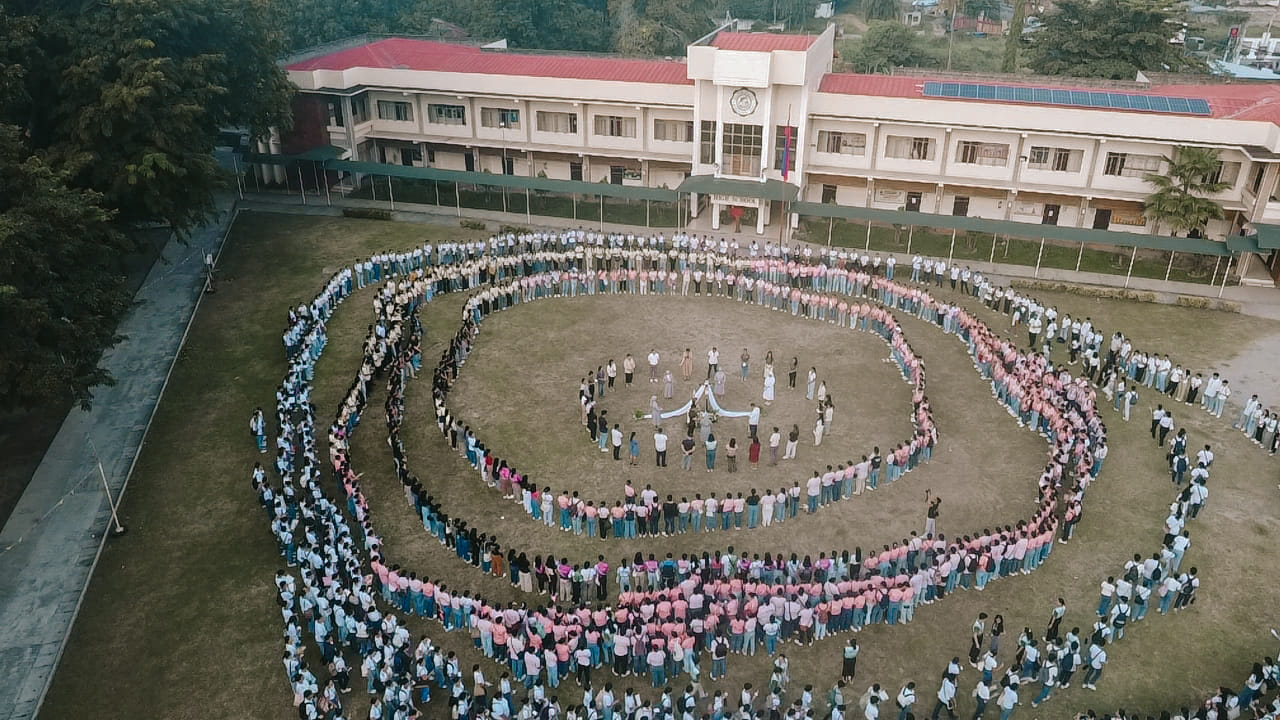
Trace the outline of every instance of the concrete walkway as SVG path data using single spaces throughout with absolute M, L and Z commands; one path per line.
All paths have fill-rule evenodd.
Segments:
M 234 214 L 234 198 L 218 198 L 218 217 L 183 244 L 172 238 L 135 296 L 136 305 L 118 327 L 125 340 L 104 354 L 102 364 L 116 380 L 116 386 L 96 388 L 92 411 L 71 410 L 0 535 L 0 699 L 0 720 L 27 720 L 34 717 L 48 687 L 96 563 L 111 517 L 96 463 L 100 460 L 113 496 L 118 498 L 129 476 L 202 293 L 204 254 L 218 252 Z

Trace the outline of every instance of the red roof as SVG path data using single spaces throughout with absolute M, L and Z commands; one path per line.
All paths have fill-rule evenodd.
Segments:
M 1203 98 L 1210 104 L 1210 116 L 1217 118 L 1272 122 L 1280 126 L 1280 85 L 1274 84 L 1180 84 L 1154 85 L 1144 91 L 1124 90 L 1126 94 L 1196 98 Z M 923 98 L 923 86 L 926 81 L 947 81 L 928 77 L 849 74 L 825 74 L 821 81 L 818 92 L 879 97 Z M 953 101 L 1027 105 L 1033 103 L 992 100 L 968 100 L 953 98 L 929 98 Z M 1062 88 L 1073 90 L 1097 90 L 1097 88 Z M 1127 112 L 1122 110 L 1100 110 L 1104 112 Z
M 753 33 L 721 32 L 716 35 L 711 44 L 717 48 L 729 50 L 764 52 L 776 50 L 789 51 L 806 51 L 816 41 L 816 36 L 804 35 L 793 35 L 770 33 Z
M 389 38 L 287 65 L 288 70 L 304 71 L 325 70 L 346 70 L 354 68 L 403 69 L 410 70 L 498 75 L 687 85 L 693 82 L 688 79 L 685 63 L 678 61 L 652 60 L 564 55 L 525 54 L 486 50 L 473 46 L 404 38 Z

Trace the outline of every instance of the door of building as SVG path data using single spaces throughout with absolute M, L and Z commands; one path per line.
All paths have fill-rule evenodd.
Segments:
M 1044 206 L 1042 218 L 1042 224 L 1049 225 L 1057 225 L 1060 210 L 1060 206 L 1056 204 L 1045 204 Z
M 610 166 L 610 184 L 622 185 L 625 171 L 624 166 L 612 165 L 614 166 Z
M 969 210 L 970 198 L 967 196 L 955 196 L 953 201 L 952 216 L 967 216 Z
M 468 150 L 464 152 L 464 167 L 466 172 L 475 172 L 476 163 L 473 151 Z
M 915 212 L 919 212 L 921 207 L 922 193 L 918 192 L 909 192 L 907 195 L 905 207 L 906 211 Z
M 1098 208 L 1095 212 L 1092 223 L 1092 229 L 1105 230 L 1109 229 L 1112 213 L 1112 209 Z

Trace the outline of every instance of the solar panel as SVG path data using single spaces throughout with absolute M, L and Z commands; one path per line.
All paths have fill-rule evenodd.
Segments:
M 1056 105 L 1075 107 L 1200 115 L 1211 115 L 1211 106 L 1207 100 L 1200 98 L 1187 98 L 1043 87 L 1014 86 L 990 84 L 926 81 L 923 85 L 923 96 L 928 97 L 999 101 Z

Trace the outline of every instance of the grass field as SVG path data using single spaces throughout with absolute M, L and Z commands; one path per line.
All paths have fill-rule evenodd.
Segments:
M 222 260 L 222 288 L 201 307 L 121 509 L 131 534 L 107 546 L 43 711 L 44 718 L 295 718 L 279 658 L 283 647 L 271 576 L 280 563 L 247 480 L 257 456 L 244 429 L 251 409 L 270 404 L 284 364 L 279 339 L 288 305 L 311 297 L 333 270 L 370 252 L 461 235 L 455 228 L 251 213 L 240 216 Z M 682 493 L 704 486 L 747 490 L 802 478 L 810 460 L 864 452 L 870 444 L 905 436 L 907 389 L 881 362 L 886 348 L 872 338 L 721 300 L 548 300 L 489 319 L 450 403 L 546 484 L 614 498 L 627 472 L 588 446 L 574 404 L 578 379 L 588 367 L 657 345 L 667 357 L 687 345 L 703 360 L 707 344 L 717 344 L 731 367 L 745 344 L 759 367 L 766 348 L 827 373 L 837 401 L 836 432 L 816 454 L 805 436 L 798 468 L 727 474 L 636 468 L 634 477 Z M 956 340 L 908 317 L 903 327 L 927 364 L 930 395 L 943 441 L 932 463 L 879 492 L 770 530 L 627 542 L 588 540 L 549 531 L 489 491 L 477 491 L 474 476 L 436 434 L 425 379 L 410 385 L 404 438 L 413 467 L 454 515 L 495 532 L 503 544 L 575 558 L 736 547 L 804 553 L 888 543 L 923 523 L 923 487 L 945 495 L 943 531 L 969 532 L 1027 516 L 1045 446 L 996 407 Z M 1203 583 L 1198 603 L 1188 612 L 1162 617 L 1154 612 L 1116 644 L 1096 694 L 1073 687 L 1036 712 L 1025 702 L 1014 717 L 1060 718 L 1085 707 L 1153 710 L 1197 702 L 1220 685 L 1239 686 L 1253 660 L 1276 649 L 1266 628 L 1280 625 L 1272 588 L 1278 516 L 1273 464 L 1219 419 L 1184 411 L 1193 444 L 1212 442 L 1218 454 L 1208 509 L 1189 525 L 1194 540 L 1184 565 L 1198 565 Z M 1098 583 L 1133 553 L 1157 548 L 1171 490 L 1159 451 L 1146 433 L 1146 396 L 1129 424 L 1106 408 L 1112 448 L 1102 478 L 1091 489 L 1075 542 L 1058 546 L 1043 569 L 920 609 L 911 625 L 864 629 L 856 695 L 873 680 L 893 689 L 913 678 L 926 711 L 946 661 L 966 650 L 968 625 L 979 611 L 1004 614 L 1011 638 L 1023 625 L 1041 629 L 1057 596 L 1068 602 L 1067 626 L 1089 627 Z M 373 411 L 354 439 L 352 453 L 392 560 L 496 599 L 517 598 L 509 582 L 480 575 L 430 539 L 408 509 L 393 473 L 379 414 Z M 1280 324 L 1229 315 L 1064 296 L 1052 300 L 1062 309 L 1090 314 L 1106 332 L 1118 327 L 1136 336 L 1140 347 L 1169 352 L 1183 364 L 1208 362 L 1245 335 L 1280 334 Z M 323 423 L 357 367 L 360 340 L 371 317 L 367 290 L 345 303 L 329 325 L 329 346 L 318 367 L 314 399 Z M 824 694 L 838 673 L 841 638 L 807 648 L 789 647 L 793 677 Z M 455 327 L 462 298 L 452 295 L 426 306 L 424 357 L 431 359 Z M 731 658 L 725 690 L 768 680 L 765 659 Z M 647 404 L 650 385 L 604 398 L 612 417 L 631 425 L 631 411 Z M 791 422 L 810 411 L 782 387 L 763 423 Z M 468 638 L 411 620 L 411 626 L 472 660 Z M 748 391 L 731 378 L 727 406 L 759 397 L 755 372 Z M 961 675 L 960 713 L 971 712 L 972 670 Z

